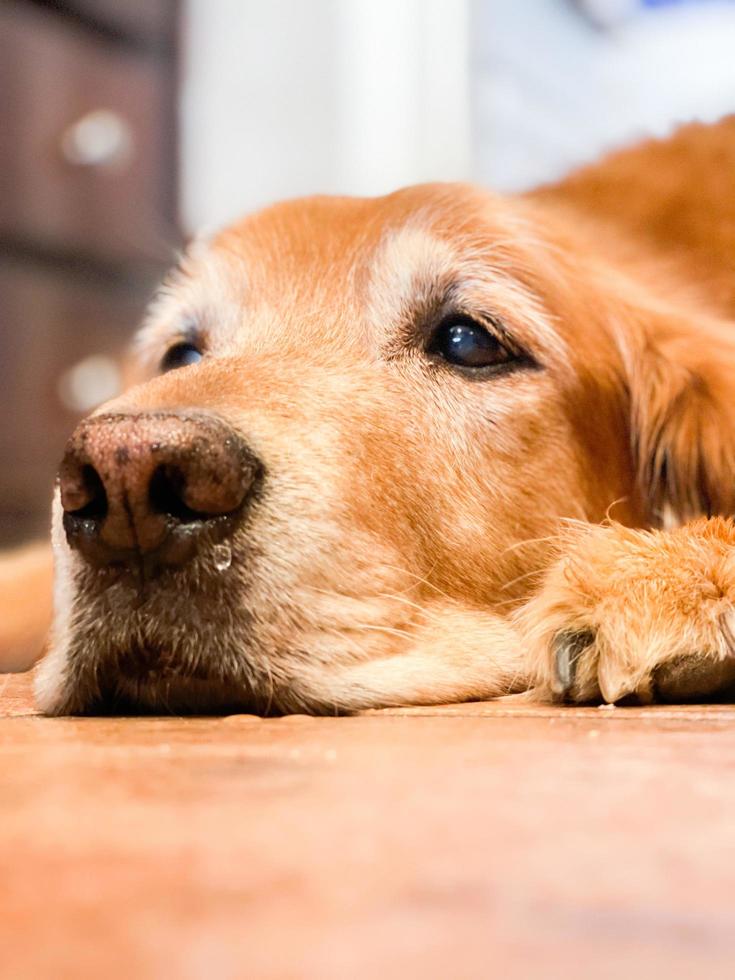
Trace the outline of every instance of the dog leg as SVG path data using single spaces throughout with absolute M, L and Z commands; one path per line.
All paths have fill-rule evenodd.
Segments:
M 0 556 L 0 672 L 18 672 L 28 670 L 42 654 L 51 621 L 53 564 L 50 545 L 45 543 L 28 546 Z
M 509 619 L 488 612 L 468 609 L 450 602 L 437 602 L 428 606 L 406 637 L 392 653 L 359 661 L 330 664 L 328 686 L 322 672 L 313 674 L 306 663 L 299 672 L 297 691 L 306 702 L 322 702 L 322 710 L 350 711 L 376 707 L 443 704 L 475 700 L 485 700 L 525 691 L 528 687 L 518 634 Z M 322 694 L 326 685 L 330 694 L 326 700 Z
M 534 688 L 541 697 L 577 702 L 604 701 L 612 703 L 630 695 L 643 702 L 705 699 L 735 688 L 735 523 L 727 518 L 700 519 L 673 531 L 636 531 L 617 525 L 572 527 L 564 554 L 548 571 L 538 594 L 520 611 L 518 622 L 525 639 L 528 668 Z

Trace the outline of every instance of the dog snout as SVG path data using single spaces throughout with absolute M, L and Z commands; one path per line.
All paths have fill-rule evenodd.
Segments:
M 155 558 L 167 566 L 181 564 L 194 556 L 206 544 L 226 538 L 236 526 L 262 474 L 262 465 L 239 435 L 224 423 L 211 417 L 192 417 L 174 414 L 143 413 L 95 416 L 81 423 L 71 437 L 58 473 L 65 534 L 70 545 L 94 565 L 134 563 Z

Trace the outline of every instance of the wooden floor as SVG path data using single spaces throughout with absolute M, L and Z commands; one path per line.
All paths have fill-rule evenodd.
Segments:
M 482 704 L 377 713 L 341 719 L 227 717 L 219 719 L 46 719 L 34 715 L 26 678 L 0 677 L 0 911 L 0 975 L 4 978 L 117 978 L 476 978 L 729 978 L 735 975 L 735 709 L 728 707 L 665 709 L 549 709 Z

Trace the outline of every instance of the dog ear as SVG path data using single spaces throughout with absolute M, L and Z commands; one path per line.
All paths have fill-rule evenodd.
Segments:
M 701 515 L 732 515 L 735 511 L 735 324 L 704 319 L 694 325 L 680 316 L 672 317 L 658 314 L 639 335 L 641 343 L 627 355 L 631 408 L 632 448 L 644 509 L 651 524 L 661 526 L 682 522 Z

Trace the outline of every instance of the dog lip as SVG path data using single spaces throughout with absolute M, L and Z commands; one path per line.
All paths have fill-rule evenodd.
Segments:
M 165 660 L 163 664 L 146 669 L 145 664 L 156 654 L 152 648 L 145 651 L 138 650 L 132 655 L 121 655 L 115 663 L 109 664 L 99 677 L 97 692 L 81 709 L 80 713 L 111 715 L 172 714 L 218 715 L 238 713 L 266 714 L 269 706 L 241 681 L 215 676 L 203 669 L 185 670 L 176 668 L 170 660 Z
M 70 541 L 84 541 L 84 553 L 86 561 L 94 568 L 120 573 L 130 570 L 140 571 L 144 578 L 150 578 L 162 571 L 184 565 L 202 550 L 202 544 L 196 540 L 200 527 L 199 523 L 177 524 L 170 522 L 161 546 L 154 552 L 146 554 L 134 549 L 124 552 L 117 551 L 112 553 L 105 543 L 98 538 L 92 523 L 77 515 L 65 513 L 63 517 L 64 528 Z M 206 531 L 207 545 L 210 547 L 228 538 L 240 517 L 240 512 L 236 511 L 211 519 Z
M 134 680 L 142 680 L 146 678 L 163 678 L 173 676 L 181 676 L 181 671 L 177 668 L 175 655 L 171 649 L 158 644 L 133 644 L 115 657 L 115 665 L 120 674 Z

